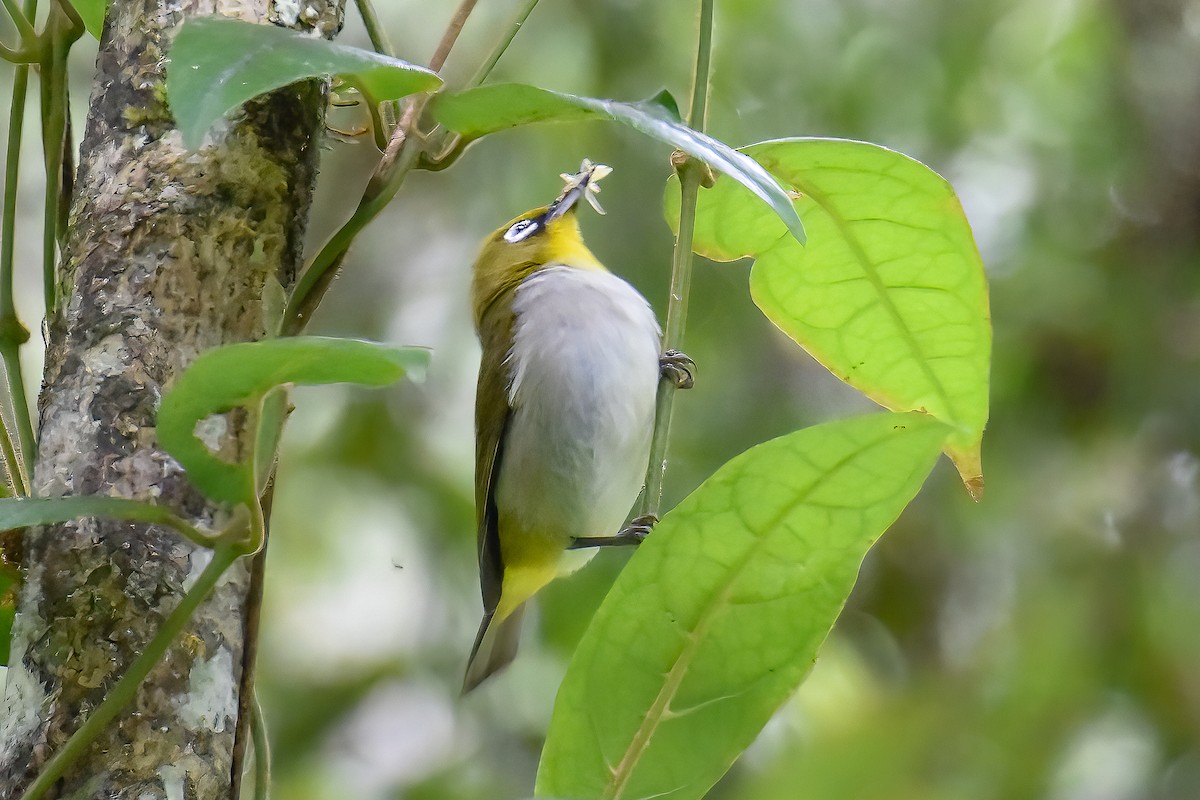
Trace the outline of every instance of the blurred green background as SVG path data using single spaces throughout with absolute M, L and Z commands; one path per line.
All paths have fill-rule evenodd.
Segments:
M 1193 800 L 1200 797 L 1200 223 L 1200 2 L 1190 0 L 720 0 L 709 131 L 733 145 L 796 134 L 874 140 L 920 159 L 951 180 L 960 194 L 990 274 L 995 338 L 991 419 L 984 450 L 987 496 L 973 505 L 946 462 L 868 558 L 854 594 L 808 681 L 710 796 L 724 800 L 1014 800 Z M 428 381 L 379 393 L 336 388 L 298 392 L 280 466 L 260 658 L 260 687 L 273 741 L 278 800 L 507 800 L 528 797 L 555 690 L 576 641 L 626 555 L 604 552 L 584 571 L 546 590 L 514 667 L 464 700 L 457 691 L 480 611 L 472 529 L 472 401 L 477 355 L 466 292 L 476 244 L 520 211 L 548 202 L 583 156 L 616 168 L 603 187 L 608 216 L 584 215 L 585 235 L 601 259 L 664 310 L 672 240 L 660 210 L 669 150 L 621 128 L 594 123 L 513 131 L 481 141 L 448 173 L 418 174 L 360 241 L 313 330 L 435 348 Z M 765 321 L 746 293 L 747 263 L 718 265 L 698 263 L 685 346 L 699 364 L 698 388 L 678 396 L 667 496 L 671 506 L 732 455 L 770 436 L 875 407 L 828 375 Z M 563 0 L 539 5 L 496 75 L 581 94 L 637 100 L 668 86 L 680 99 L 689 95 L 695 1 Z M 366 144 L 331 144 L 324 157 L 314 243 L 346 218 L 375 156 Z M 403 58 L 427 60 L 456 2 L 386 0 L 376 3 Z M 451 81 L 469 74 L 515 3 L 481 2 L 447 67 Z M 85 97 L 90 55 L 78 53 L 78 97 Z M 366 42 L 353 19 L 344 41 Z

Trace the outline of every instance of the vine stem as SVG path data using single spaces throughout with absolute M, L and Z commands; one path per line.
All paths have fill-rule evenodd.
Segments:
M 32 458 L 35 439 L 24 389 L 23 372 L 19 357 L 20 346 L 29 339 L 29 332 L 20 321 L 15 308 L 14 293 L 15 227 L 20 157 L 30 66 L 23 63 L 15 68 L 10 109 L 4 176 L 3 205 L 0 223 L 0 359 L 3 363 L 8 399 L 13 418 L 11 427 L 7 421 L 0 420 L 0 443 L 13 493 L 19 495 L 28 495 L 28 459 Z M 37 0 L 25 0 L 22 11 L 25 19 L 32 19 L 36 12 Z
M 245 545 L 237 542 L 223 542 L 214 549 L 211 560 L 177 606 L 168 616 L 144 650 L 110 690 L 101 703 L 48 762 L 22 796 L 20 800 L 39 800 L 84 752 L 120 711 L 132 703 L 140 686 L 150 672 L 161 660 L 201 603 L 208 595 L 231 565 L 245 553 Z
M 672 263 L 672 271 L 666 323 L 662 346 L 663 350 L 682 350 L 693 269 L 692 247 L 698 194 L 706 171 L 705 165 L 678 152 L 671 159 L 680 179 L 681 202 L 679 224 Z M 675 382 L 664 377 L 659 383 L 656 399 L 656 416 L 644 492 L 637 516 L 660 515 L 667 458 L 667 450 L 674 406 Z M 700 133 L 705 130 L 711 61 L 713 16 L 715 0 L 700 0 L 699 29 L 688 125 Z
M 251 727 L 254 749 L 254 774 L 255 778 L 254 795 L 254 800 L 268 800 L 270 777 L 270 752 L 265 720 L 256 689 L 252 696 Z
M 340 269 L 353 240 L 390 202 L 399 190 L 407 174 L 415 164 L 420 155 L 419 147 L 403 147 L 400 157 L 392 164 L 385 178 L 377 182 L 378 174 L 374 176 L 351 218 L 333 234 L 301 275 L 285 309 L 281 326 L 281 334 L 287 336 L 299 334 L 303 331 L 327 289 Z M 399 147 L 405 139 L 401 136 Z
M 468 83 L 465 88 L 472 88 L 482 84 L 490 74 L 538 3 L 538 0 L 525 0 L 522 6 L 520 6 L 491 52 Z
M 22 50 L 35 44 L 38 38 L 37 34 L 32 24 L 33 17 L 27 4 L 26 8 L 20 8 L 16 5 L 15 0 L 3 0 L 4 7 L 17 29 L 22 43 Z
M 64 184 L 62 176 L 67 119 L 67 57 L 70 47 L 83 31 L 68 15 L 58 2 L 50 7 L 45 29 L 49 38 L 49 49 L 42 63 L 41 94 L 42 100 L 41 115 L 46 184 L 43 232 L 43 283 L 45 304 L 48 314 L 54 308 L 56 288 L 55 273 L 58 252 L 59 224 L 63 202 L 62 195 Z
M 416 133 L 421 112 L 431 95 L 423 95 L 411 99 L 403 117 L 392 134 L 383 157 L 371 178 L 355 212 L 329 239 L 302 273 L 286 307 L 280 329 L 282 335 L 297 335 L 303 331 L 322 298 L 341 268 L 353 240 L 395 197 L 409 172 L 420 163 L 427 141 Z M 538 0 L 525 0 L 468 86 L 475 86 L 486 78 L 537 4 Z M 432 62 L 438 70 L 451 50 L 463 25 L 476 4 L 476 0 L 462 0 L 441 39 Z

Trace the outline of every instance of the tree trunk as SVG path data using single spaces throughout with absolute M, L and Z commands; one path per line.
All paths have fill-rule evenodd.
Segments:
M 295 85 L 251 104 L 236 124 L 220 125 L 198 154 L 184 151 L 163 97 L 164 65 L 173 30 L 188 16 L 221 13 L 256 22 L 280 21 L 332 35 L 341 27 L 342 0 L 288 3 L 293 19 L 279 20 L 270 0 L 115 0 L 109 10 L 83 142 L 56 308 L 51 311 L 33 491 L 37 496 L 112 495 L 165 504 L 205 529 L 219 530 L 228 512 L 205 501 L 155 441 L 156 410 L 163 392 L 197 353 L 220 344 L 263 338 L 271 323 L 264 308 L 264 286 L 290 287 L 300 264 L 302 236 L 315 177 L 325 89 L 314 82 Z M 73 524 L 30 530 L 25 537 L 26 580 L 19 599 L 0 735 L 0 799 L 18 798 L 40 769 L 98 704 L 148 642 L 209 559 L 209 552 L 158 526 L 86 518 Z M 245 713 L 257 602 L 249 563 L 235 563 L 137 694 L 50 793 L 65 798 L 234 798 L 246 730 Z M 237 416 L 230 415 L 229 447 L 238 448 Z

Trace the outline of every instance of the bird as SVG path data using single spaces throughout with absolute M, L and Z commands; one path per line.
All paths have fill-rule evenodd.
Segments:
M 683 386 L 691 385 L 691 360 L 677 351 L 661 354 L 661 331 L 650 303 L 626 281 L 607 270 L 582 240 L 576 212 L 582 199 L 603 215 L 597 198 L 599 183 L 612 169 L 585 159 L 578 173 L 562 175 L 566 187 L 551 204 L 523 213 L 485 238 L 473 268 L 471 294 L 475 327 L 482 349 L 475 408 L 476 446 L 475 480 L 477 548 L 484 613 L 462 683 L 464 695 L 511 662 L 516 655 L 522 616 L 528 601 L 550 581 L 581 568 L 600 546 L 638 544 L 656 520 L 653 516 L 638 517 L 620 529 L 642 489 L 649 458 L 658 385 L 663 375 Z

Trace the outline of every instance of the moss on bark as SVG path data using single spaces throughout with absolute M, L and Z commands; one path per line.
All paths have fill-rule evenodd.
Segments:
M 34 490 L 40 496 L 114 494 L 168 505 L 203 528 L 220 528 L 225 511 L 208 503 L 191 488 L 177 465 L 156 444 L 155 419 L 161 393 L 199 352 L 220 344 L 262 338 L 273 323 L 264 308 L 263 287 L 275 282 L 290 288 L 300 263 L 301 245 L 315 177 L 324 89 L 315 83 L 299 84 L 255 102 L 193 154 L 183 149 L 163 94 L 165 59 L 173 29 L 188 15 L 218 12 L 262 22 L 280 15 L 267 0 L 167 3 L 156 0 L 116 0 L 109 12 L 81 154 L 56 308 L 50 313 Z M 96 705 L 152 636 L 209 557 L 168 530 L 140 524 L 89 519 L 28 532 L 23 545 L 27 579 L 20 597 L 9 680 L 0 727 L 0 798 L 15 798 Z M 237 564 L 198 611 L 191 625 L 143 685 L 135 704 L 124 711 L 58 785 L 59 797 L 228 798 L 235 792 L 244 678 L 255 593 L 249 564 Z M 331 34 L 341 25 L 340 0 L 301 2 L 297 24 Z

